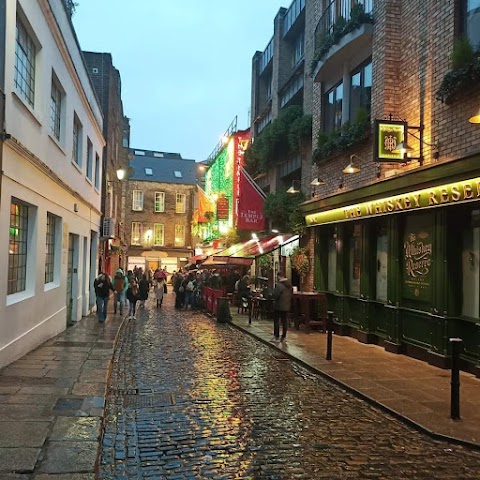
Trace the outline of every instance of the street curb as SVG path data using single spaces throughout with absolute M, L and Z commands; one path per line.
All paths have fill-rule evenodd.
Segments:
M 106 409 L 107 403 L 107 397 L 113 369 L 113 365 L 115 362 L 115 358 L 118 348 L 119 341 L 124 330 L 127 324 L 130 319 L 127 314 L 123 319 L 117 331 L 113 344 L 113 352 L 107 371 L 106 383 L 104 397 L 105 404 L 103 409 L 104 413 L 101 419 L 100 431 L 97 449 L 97 453 L 94 470 L 95 476 L 97 478 L 100 472 L 100 464 L 101 444 L 105 430 Z
M 229 325 L 247 334 L 266 345 L 280 352 L 286 356 L 291 360 L 299 364 L 311 372 L 321 376 L 359 398 L 391 415 L 403 423 L 429 436 L 434 439 L 452 443 L 478 450 L 480 450 L 480 443 L 471 442 L 435 432 L 427 428 L 385 405 L 337 379 L 317 368 L 312 366 L 268 341 L 239 325 L 229 321 Z

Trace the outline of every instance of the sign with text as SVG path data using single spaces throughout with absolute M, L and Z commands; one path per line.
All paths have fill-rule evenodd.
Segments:
M 218 198 L 217 203 L 217 220 L 228 220 L 229 216 L 229 201 L 227 197 L 223 196 L 222 196 Z
M 247 176 L 244 170 L 242 168 L 240 178 L 241 196 L 239 199 L 238 207 L 237 228 L 243 230 L 263 231 L 265 227 L 265 218 L 263 214 L 264 201 L 264 197 Z
M 399 144 L 403 142 L 406 136 L 407 130 L 407 126 L 406 122 L 400 121 L 375 120 L 375 138 L 374 161 L 381 162 L 404 162 L 404 152 L 402 151 L 394 152 Z
M 349 220 L 356 220 L 376 216 L 411 211 L 480 200 L 480 177 L 472 179 L 433 187 L 427 189 L 410 192 L 403 194 L 379 199 L 307 215 L 306 220 L 307 226 L 311 226 L 330 223 L 334 223 Z
M 402 257 L 403 261 L 403 297 L 415 300 L 430 301 L 432 293 L 433 245 L 432 240 L 432 229 L 429 223 L 429 219 L 424 217 L 412 217 L 407 219 L 405 232 L 404 233 Z

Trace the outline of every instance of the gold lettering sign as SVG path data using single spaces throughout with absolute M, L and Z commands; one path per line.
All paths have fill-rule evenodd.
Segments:
M 463 202 L 475 201 L 480 199 L 480 178 L 473 179 L 435 187 L 371 201 L 307 215 L 306 220 L 307 226 L 318 225 L 394 213 L 417 210 Z

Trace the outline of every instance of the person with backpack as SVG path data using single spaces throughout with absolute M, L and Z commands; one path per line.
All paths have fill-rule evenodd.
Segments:
M 94 288 L 96 296 L 97 313 L 98 321 L 101 323 L 105 323 L 107 316 L 107 308 L 109 299 L 110 291 L 114 291 L 112 283 L 107 273 L 101 272 L 94 282 Z
M 142 278 L 139 283 L 139 293 L 141 304 L 139 305 L 143 308 L 145 307 L 145 303 L 148 298 L 149 295 L 150 283 L 148 279 L 146 274 L 143 274 Z
M 187 310 L 189 305 L 192 310 L 193 308 L 193 304 L 194 296 L 196 288 L 196 281 L 194 277 L 193 273 L 190 272 L 184 280 L 182 284 L 184 288 L 185 295 L 184 302 L 185 310 Z
M 114 294 L 114 314 L 118 313 L 117 312 L 117 306 L 119 303 L 119 311 L 120 315 L 123 315 L 123 310 L 125 302 L 125 295 L 128 288 L 128 278 L 124 275 L 123 271 L 120 267 L 116 273 L 113 280 Z

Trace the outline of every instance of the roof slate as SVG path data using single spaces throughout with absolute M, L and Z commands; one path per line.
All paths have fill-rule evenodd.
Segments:
M 195 160 L 182 159 L 177 156 L 173 157 L 165 156 L 161 158 L 154 156 L 145 151 L 145 156 L 135 156 L 130 162 L 130 167 L 134 170 L 129 180 L 156 182 L 183 184 L 196 184 L 196 165 Z M 151 168 L 154 175 L 146 175 L 145 168 Z M 181 178 L 175 177 L 174 171 L 179 171 L 183 174 Z

